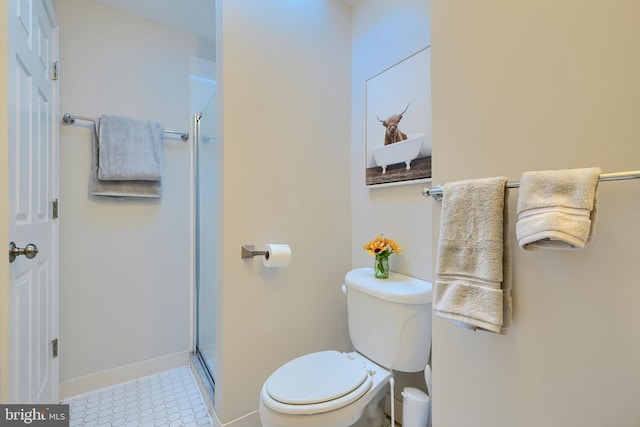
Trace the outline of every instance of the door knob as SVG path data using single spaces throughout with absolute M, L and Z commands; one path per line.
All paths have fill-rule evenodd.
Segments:
M 9 243 L 9 263 L 13 263 L 17 256 L 23 255 L 29 259 L 33 259 L 37 254 L 39 250 L 34 244 L 29 244 L 24 248 L 18 248 L 14 242 Z

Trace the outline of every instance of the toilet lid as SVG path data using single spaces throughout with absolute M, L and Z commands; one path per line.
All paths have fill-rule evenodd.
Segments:
M 302 410 L 307 413 L 314 412 L 323 412 L 344 406 L 356 400 L 366 393 L 371 386 L 372 381 L 365 367 L 358 361 L 336 351 L 323 351 L 302 356 L 287 363 L 272 374 L 265 384 L 265 390 L 271 399 L 281 404 L 276 406 L 292 406 L 287 412 Z M 309 406 L 315 406 L 322 407 L 311 410 Z

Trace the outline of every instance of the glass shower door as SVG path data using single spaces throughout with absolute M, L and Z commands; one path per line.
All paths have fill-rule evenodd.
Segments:
M 196 185 L 196 284 L 197 288 L 196 305 L 197 314 L 196 329 L 196 352 L 213 385 L 215 381 L 216 367 L 215 346 L 216 348 L 215 332 L 216 326 L 215 321 L 216 291 L 215 280 L 217 264 L 217 259 L 215 250 L 217 235 L 216 231 L 217 221 L 216 196 L 216 100 L 214 96 L 200 114 L 196 116 L 195 127 L 195 163 Z

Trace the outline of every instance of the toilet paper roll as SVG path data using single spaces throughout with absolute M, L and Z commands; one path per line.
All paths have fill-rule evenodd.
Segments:
M 284 267 L 288 266 L 291 259 L 292 252 L 290 247 L 286 244 L 268 244 L 266 248 L 267 254 L 264 256 L 263 261 L 264 266 L 268 268 L 277 267 Z

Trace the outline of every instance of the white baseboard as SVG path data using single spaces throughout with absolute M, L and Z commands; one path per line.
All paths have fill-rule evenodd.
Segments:
M 189 352 L 185 351 L 153 359 L 106 370 L 66 380 L 60 382 L 59 390 L 60 400 L 65 400 L 72 397 L 84 394 L 107 387 L 126 382 L 133 381 L 137 379 L 180 367 L 189 365 Z
M 222 424 L 217 415 L 214 411 L 212 416 L 213 422 L 213 427 L 262 427 L 259 417 L 258 411 L 254 411 L 236 419 L 226 423 Z
M 201 368 L 198 362 L 193 355 L 190 359 L 192 372 L 202 395 L 207 409 L 213 421 L 213 427 L 262 427 L 259 418 L 259 413 L 257 410 L 228 422 L 224 423 L 219 419 L 218 415 L 215 411 L 215 404 L 211 397 L 215 393 L 208 384 L 204 383 L 208 380 L 201 378 Z

